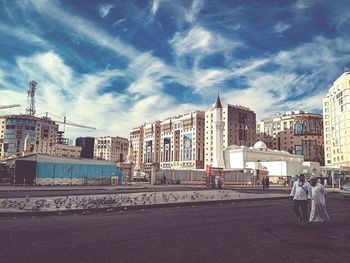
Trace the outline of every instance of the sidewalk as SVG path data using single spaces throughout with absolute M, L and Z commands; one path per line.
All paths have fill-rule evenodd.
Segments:
M 266 193 L 262 194 L 246 193 L 242 193 L 231 190 L 203 190 L 201 191 L 178 191 L 125 193 L 115 194 L 87 195 L 71 196 L 49 197 L 30 197 L 22 198 L 0 199 L 0 215 L 9 213 L 20 214 L 44 212 L 54 212 L 76 211 L 100 209 L 104 209 L 111 210 L 120 208 L 125 209 L 129 207 L 145 207 L 157 205 L 176 205 L 192 203 L 222 202 L 233 201 L 244 201 L 278 199 L 288 198 L 287 194 Z

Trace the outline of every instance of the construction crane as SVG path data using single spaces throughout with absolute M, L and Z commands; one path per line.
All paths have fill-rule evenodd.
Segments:
M 76 127 L 89 129 L 96 130 L 96 128 L 94 127 L 83 125 L 78 124 L 67 120 L 65 115 L 63 118 L 63 121 L 55 120 L 53 120 L 54 122 L 59 124 L 63 124 L 63 132 L 65 132 L 65 126 L 67 125 Z M 49 115 L 51 115 L 55 117 L 56 118 L 62 118 L 60 117 L 48 112 L 46 112 L 45 115 L 46 118 L 49 118 Z
M 0 109 L 5 109 L 10 108 L 19 107 L 22 105 L 18 104 L 13 104 L 9 105 L 5 105 L 1 106 L 0 104 Z

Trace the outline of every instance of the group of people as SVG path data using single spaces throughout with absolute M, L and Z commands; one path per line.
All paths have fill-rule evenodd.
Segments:
M 311 223 L 324 223 L 330 220 L 329 216 L 326 210 L 325 194 L 326 194 L 324 186 L 319 182 L 317 176 L 312 176 L 310 179 L 310 183 L 305 180 L 305 175 L 301 174 L 298 180 L 294 183 L 291 191 L 290 196 L 293 201 L 293 208 L 294 212 L 298 219 L 298 224 L 303 226 L 310 222 Z M 309 205 L 311 201 L 311 210 L 309 215 Z

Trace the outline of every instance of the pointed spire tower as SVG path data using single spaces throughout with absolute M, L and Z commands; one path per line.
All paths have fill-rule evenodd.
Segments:
M 220 98 L 219 93 L 218 94 L 215 105 L 214 104 L 213 115 L 213 128 L 212 126 L 213 134 L 213 158 L 212 167 L 223 168 L 225 167 L 224 163 L 223 152 L 223 134 L 224 124 L 222 116 L 222 106 Z

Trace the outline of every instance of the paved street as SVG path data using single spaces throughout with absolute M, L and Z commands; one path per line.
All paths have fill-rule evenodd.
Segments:
M 107 213 L 66 215 L 62 216 L 47 216 L 36 218 L 0 218 L 0 262 L 167 262 L 306 262 L 324 263 L 335 262 L 349 262 L 350 256 L 350 202 L 345 200 L 339 194 L 333 193 L 327 196 L 328 208 L 332 221 L 329 225 L 300 227 L 296 225 L 294 216 L 291 209 L 291 202 L 287 200 L 214 204 L 129 210 Z

